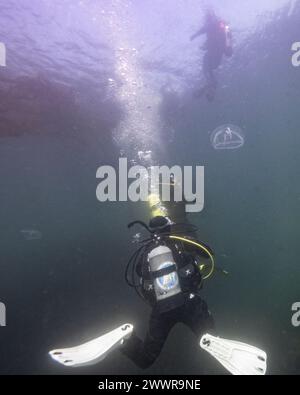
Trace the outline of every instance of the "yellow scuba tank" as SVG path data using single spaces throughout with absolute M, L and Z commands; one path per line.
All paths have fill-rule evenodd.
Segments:
M 168 210 L 163 205 L 160 199 L 159 193 L 153 193 L 149 195 L 148 199 L 148 203 L 150 208 L 151 218 L 157 217 L 158 216 L 162 216 L 167 217 L 168 215 Z

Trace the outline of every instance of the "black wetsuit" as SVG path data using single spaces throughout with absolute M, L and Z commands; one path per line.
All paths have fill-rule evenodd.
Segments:
M 212 83 L 215 83 L 215 79 L 213 73 L 221 64 L 223 56 L 226 51 L 226 37 L 224 29 L 221 26 L 221 22 L 217 19 L 210 21 L 205 27 L 203 31 L 207 36 L 207 41 L 205 47 L 206 52 L 204 58 L 203 62 L 204 72 L 208 80 L 211 80 Z
M 177 266 L 177 272 L 180 279 L 182 293 L 172 296 L 162 301 L 157 302 L 154 296 L 154 291 L 144 289 L 144 297 L 153 307 L 149 322 L 149 326 L 144 342 L 133 332 L 130 338 L 126 341 L 121 349 L 122 353 L 128 357 L 138 366 L 143 369 L 147 368 L 153 364 L 159 355 L 162 349 L 170 331 L 177 323 L 182 323 L 189 327 L 196 336 L 199 342 L 201 336 L 214 328 L 213 319 L 208 309 L 206 304 L 199 295 L 199 287 L 201 284 L 201 275 L 195 261 L 196 255 L 201 256 L 201 252 L 197 251 L 192 247 L 188 247 L 177 256 L 173 253 Z M 139 265 L 137 269 L 138 274 L 141 278 L 145 277 L 143 284 L 147 283 L 147 272 L 148 274 L 147 260 Z
M 205 51 L 203 62 L 203 69 L 207 85 L 198 92 L 198 97 L 205 93 L 208 100 L 213 100 L 217 85 L 217 81 L 214 72 L 221 64 L 224 54 L 229 58 L 232 54 L 232 50 L 231 46 L 228 46 L 227 37 L 232 37 L 230 32 L 226 34 L 226 23 L 215 16 L 211 16 L 207 18 L 204 27 L 194 34 L 191 38 L 192 40 L 197 37 L 203 34 L 206 34 L 207 40 L 204 47 Z
M 138 366 L 143 369 L 150 367 L 155 361 L 159 355 L 162 349 L 170 331 L 178 323 L 182 323 L 189 327 L 194 333 L 198 340 L 200 340 L 201 336 L 214 327 L 213 319 L 207 307 L 207 304 L 201 299 L 199 295 L 195 295 L 192 299 L 187 299 L 184 304 L 167 312 L 161 313 L 154 308 L 152 311 L 149 323 L 149 327 L 144 342 L 134 332 L 121 349 L 122 352 L 128 357 Z

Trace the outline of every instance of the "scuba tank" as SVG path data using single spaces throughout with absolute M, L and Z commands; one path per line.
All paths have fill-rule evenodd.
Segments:
M 175 224 L 165 217 L 159 216 L 151 219 L 149 226 L 141 221 L 134 221 L 127 225 L 129 229 L 135 225 L 140 225 L 150 233 L 150 238 L 143 240 L 139 242 L 140 246 L 132 255 L 126 266 L 125 277 L 127 284 L 135 290 L 140 297 L 161 312 L 165 312 L 181 305 L 193 294 L 197 293 L 202 285 L 202 280 L 210 278 L 214 271 L 215 267 L 214 259 L 212 253 L 208 247 L 202 244 L 195 239 L 188 238 L 187 234 L 194 235 L 198 228 L 193 225 L 181 223 Z M 208 258 L 210 262 L 206 262 Z
M 182 292 L 179 280 L 177 269 L 177 265 L 174 259 L 172 252 L 170 248 L 166 246 L 160 245 L 149 252 L 147 259 L 149 263 L 150 275 L 152 282 L 156 299 L 158 301 L 174 296 Z

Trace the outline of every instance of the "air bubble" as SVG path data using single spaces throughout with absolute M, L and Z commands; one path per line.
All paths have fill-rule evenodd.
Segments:
M 142 235 L 141 233 L 135 233 L 137 234 L 133 235 L 132 239 L 132 243 L 135 244 L 139 243 L 141 239 Z

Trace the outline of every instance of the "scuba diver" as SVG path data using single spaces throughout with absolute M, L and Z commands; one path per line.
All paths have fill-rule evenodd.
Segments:
M 149 204 L 151 209 L 152 217 L 148 225 L 141 221 L 134 221 L 127 227 L 141 226 L 149 233 L 149 237 L 142 241 L 128 262 L 125 272 L 126 283 L 135 290 L 140 297 L 152 306 L 152 311 L 149 322 L 149 327 L 144 341 L 138 337 L 132 324 L 127 323 L 93 340 L 75 347 L 50 351 L 51 358 L 67 367 L 75 367 L 95 364 L 102 360 L 114 350 L 118 349 L 139 367 L 145 369 L 152 365 L 158 357 L 171 329 L 179 322 L 184 324 L 191 329 L 199 341 L 200 347 L 212 355 L 232 374 L 255 375 L 264 375 L 266 371 L 266 353 L 258 348 L 239 342 L 218 338 L 207 332 L 214 330 L 214 321 L 205 301 L 199 296 L 204 281 L 211 277 L 216 269 L 215 260 L 211 248 L 197 239 L 197 228 L 188 222 L 176 222 L 181 220 L 183 215 L 183 202 L 176 202 L 162 203 L 160 195 L 152 192 L 149 196 Z M 173 178 L 170 182 L 171 190 L 175 185 Z M 168 216 L 172 213 L 172 219 Z
M 215 71 L 221 64 L 224 55 L 230 58 L 233 54 L 232 41 L 232 34 L 230 28 L 226 23 L 226 22 L 218 18 L 213 10 L 208 10 L 206 14 L 204 26 L 198 31 L 190 37 L 191 41 L 200 36 L 206 33 L 207 39 L 204 47 L 205 53 L 203 61 L 203 69 L 206 82 L 205 86 L 196 93 L 196 98 L 205 95 L 208 101 L 213 101 L 215 96 L 217 85 L 217 80 L 215 76 Z
M 199 339 L 206 331 L 214 329 L 213 319 L 205 302 L 200 298 L 199 291 L 202 285 L 203 278 L 207 278 L 213 273 L 213 253 L 209 247 L 199 243 L 192 237 L 183 237 L 179 235 L 192 234 L 197 230 L 191 225 L 173 223 L 168 217 L 157 216 L 150 220 L 149 226 L 138 221 L 131 223 L 129 227 L 139 224 L 145 227 L 151 235 L 150 240 L 143 245 L 140 253 L 134 257 L 132 275 L 128 279 L 128 274 L 130 270 L 129 264 L 126 277 L 128 284 L 136 290 L 140 296 L 152 306 L 148 332 L 144 341 L 138 338 L 134 332 L 121 351 L 140 367 L 145 369 L 152 365 L 159 355 L 170 331 L 174 325 L 180 322 L 189 327 Z M 204 270 L 208 256 L 211 260 L 209 272 L 204 274 Z

